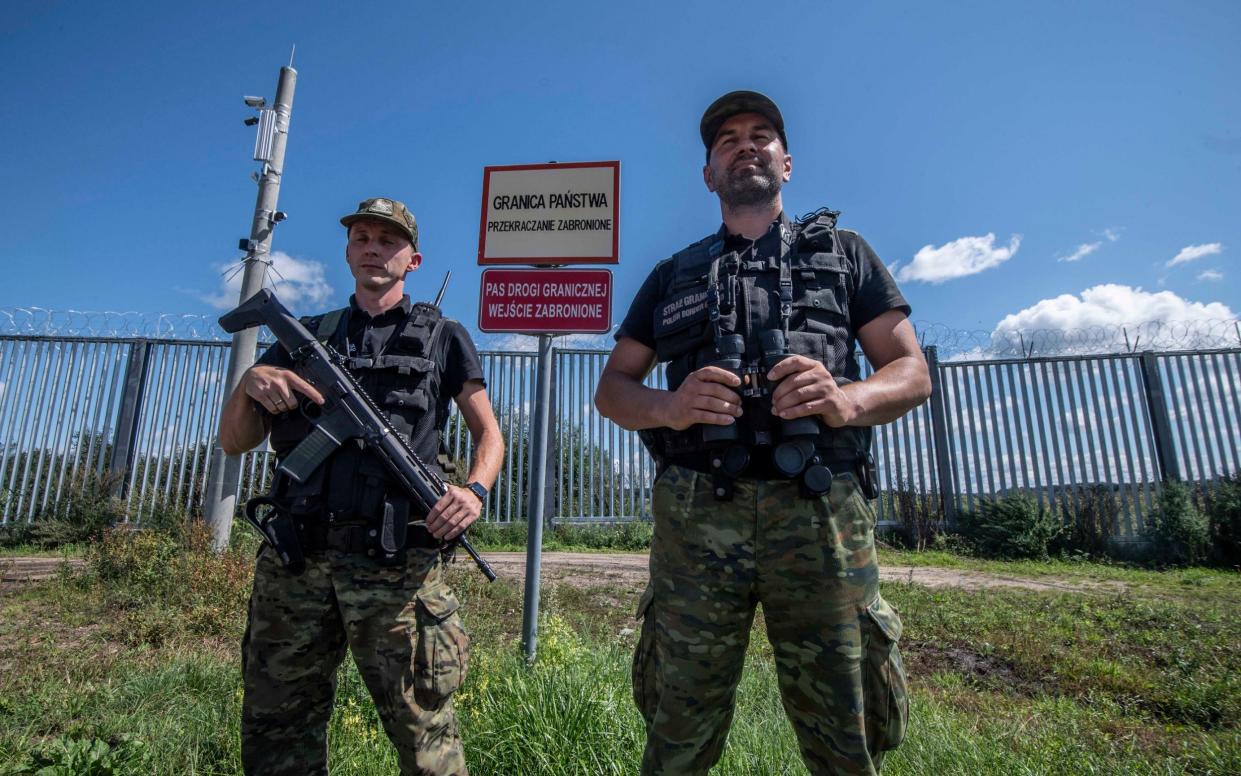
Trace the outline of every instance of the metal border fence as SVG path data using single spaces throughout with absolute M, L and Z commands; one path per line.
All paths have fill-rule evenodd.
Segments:
M 1153 506 L 1158 483 L 1168 477 L 1204 482 L 1241 470 L 1241 348 L 990 360 L 939 360 L 937 348 L 927 348 L 934 387 L 932 400 L 897 421 L 876 429 L 874 451 L 880 472 L 880 521 L 895 523 L 912 498 L 938 520 L 975 507 L 979 499 L 1017 490 L 1031 491 L 1043 504 L 1073 508 L 1095 490 L 1119 502 L 1119 536 L 1137 539 Z M 168 339 L 0 335 L 0 524 L 56 515 L 73 489 L 91 481 L 126 500 L 130 520 L 140 521 L 165 508 L 198 511 L 221 400 L 219 393 L 227 360 L 227 343 Z M 554 349 L 547 496 L 550 518 L 560 521 L 613 521 L 647 518 L 654 470 L 635 433 L 624 431 L 594 411 L 592 396 L 607 355 L 604 350 Z M 507 443 L 503 469 L 486 507 L 485 519 L 502 522 L 526 519 L 537 357 L 533 352 L 482 352 L 491 399 Z M 271 452 L 259 449 L 244 456 L 240 500 L 266 489 L 270 478 Z M 454 414 L 446 437 L 451 454 L 464 464 L 472 451 L 465 426 Z M 663 387 L 662 369 L 654 371 L 647 384 Z

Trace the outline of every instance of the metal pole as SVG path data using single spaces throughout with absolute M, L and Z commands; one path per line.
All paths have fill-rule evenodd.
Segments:
M 541 565 L 541 547 L 546 501 L 546 485 L 552 361 L 551 352 L 553 337 L 543 333 L 539 338 L 537 386 L 530 461 L 530 485 L 528 491 L 528 532 L 522 640 L 526 660 L 531 663 L 536 657 Z
M 276 93 L 274 109 L 275 128 L 269 161 L 264 162 L 250 235 L 239 302 L 249 298 L 263 287 L 267 268 L 270 263 L 270 251 L 273 228 L 279 221 L 276 208 L 284 164 L 285 151 L 297 75 L 293 67 L 282 67 Z M 240 456 L 225 456 L 217 437 L 213 446 L 205 503 L 205 515 L 216 549 L 224 549 L 229 541 L 240 475 Z M 227 401 L 237 387 L 244 372 L 254 363 L 259 327 L 253 327 L 234 334 L 221 406 Z
M 1154 437 L 1156 457 L 1161 480 L 1181 480 L 1181 473 L 1174 446 L 1171 420 L 1163 383 L 1160 373 L 1156 353 L 1146 350 L 1140 356 L 1140 364 L 1146 402 Z
M 112 496 L 121 499 L 128 498 L 128 484 L 136 456 L 140 416 L 146 389 L 149 370 L 151 343 L 141 338 L 132 344 L 129 356 L 121 402 L 121 406 L 114 437 L 109 467 L 110 475 L 113 479 Z

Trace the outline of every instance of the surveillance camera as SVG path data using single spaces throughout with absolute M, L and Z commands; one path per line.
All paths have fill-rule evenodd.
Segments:
M 243 99 L 246 105 L 256 109 L 264 107 L 266 104 L 265 98 L 258 96 L 245 96 Z
M 279 223 L 288 218 L 288 214 L 282 211 L 276 211 L 271 218 L 272 223 Z
M 243 120 L 243 124 L 246 126 L 253 126 L 259 123 L 259 118 L 251 116 L 253 117 L 248 117 Z

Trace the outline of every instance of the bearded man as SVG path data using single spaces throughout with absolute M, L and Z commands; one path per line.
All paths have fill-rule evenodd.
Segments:
M 737 91 L 719 98 L 703 114 L 699 130 L 706 149 L 704 185 L 720 199 L 721 229 L 657 265 L 644 282 L 621 326 L 594 400 L 600 411 L 626 429 L 638 430 L 658 463 L 651 504 L 655 522 L 648 586 L 637 611 L 643 622 L 633 664 L 634 697 L 647 725 L 642 774 L 706 774 L 720 758 L 729 727 L 756 605 L 762 603 L 785 711 L 796 732 L 804 762 L 812 774 L 878 774 L 884 754 L 902 742 L 908 715 L 905 675 L 897 645 L 902 628 L 898 615 L 880 595 L 874 544 L 872 425 L 894 421 L 930 396 L 929 372 L 908 317 L 910 308 L 871 247 L 855 232 L 836 228 L 836 212 L 822 209 L 797 222 L 787 218 L 780 191 L 793 172 L 782 115 L 773 101 L 757 92 Z M 667 390 L 647 388 L 642 383 L 656 363 L 666 363 Z M 858 342 L 875 371 L 863 381 L 855 352 Z

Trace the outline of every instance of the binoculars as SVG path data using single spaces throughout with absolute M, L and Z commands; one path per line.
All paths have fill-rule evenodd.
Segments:
M 832 473 L 822 461 L 815 444 L 820 434 L 819 423 L 813 416 L 791 419 L 780 419 L 768 428 L 743 428 L 736 422 L 726 425 L 702 425 L 702 436 L 712 467 L 732 479 L 741 475 L 751 462 L 752 448 L 769 448 L 773 467 L 782 475 L 790 479 L 799 479 L 806 495 L 817 498 L 831 489 Z M 780 328 L 759 332 L 760 358 L 752 362 L 745 360 L 745 339 L 739 334 L 720 335 L 716 342 L 717 359 L 710 364 L 736 375 L 743 382 L 738 390 L 744 400 L 770 415 L 772 392 L 778 383 L 766 380 L 766 374 L 780 362 L 792 355 L 788 350 L 785 334 Z

